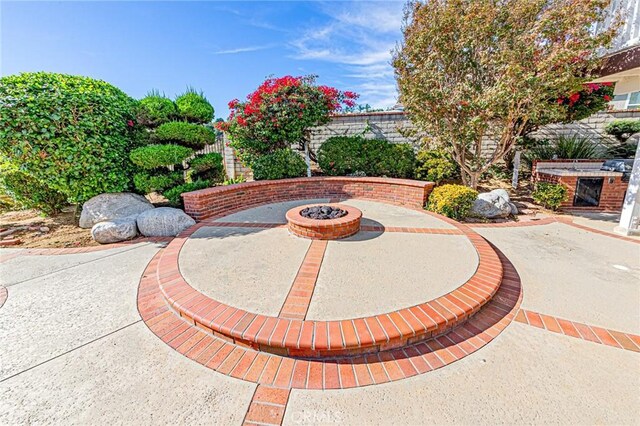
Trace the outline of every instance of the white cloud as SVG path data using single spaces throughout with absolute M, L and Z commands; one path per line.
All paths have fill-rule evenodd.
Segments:
M 384 2 L 356 2 L 336 4 L 332 2 L 323 4 L 322 11 L 329 19 L 324 25 L 308 28 L 298 37 L 290 43 L 295 53 L 294 58 L 305 60 L 319 60 L 337 64 L 344 69 L 344 77 L 356 80 L 355 87 L 349 88 L 361 94 L 359 103 L 368 103 L 376 107 L 388 107 L 395 104 L 397 96 L 393 69 L 390 63 L 392 58 L 391 52 L 401 37 L 401 29 L 404 1 L 386 1 Z
M 213 54 L 218 55 L 235 54 L 262 50 L 269 49 L 276 46 L 272 44 L 268 44 L 270 45 L 252 46 L 242 47 L 223 50 L 214 51 Z

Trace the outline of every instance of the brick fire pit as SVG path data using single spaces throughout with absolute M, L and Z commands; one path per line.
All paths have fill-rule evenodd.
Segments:
M 345 238 L 353 235 L 359 232 L 362 213 L 360 210 L 354 207 L 340 204 L 315 204 L 309 205 L 299 206 L 289 210 L 286 214 L 286 218 L 288 223 L 288 228 L 291 233 L 302 238 L 326 240 L 331 240 Z M 348 213 L 341 217 L 333 219 L 313 219 L 305 217 L 301 215 L 302 210 L 307 208 L 325 205 L 343 210 Z

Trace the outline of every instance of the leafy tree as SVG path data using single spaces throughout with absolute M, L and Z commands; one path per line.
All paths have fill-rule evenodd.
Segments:
M 216 127 L 229 134 L 232 147 L 236 149 L 240 159 L 250 167 L 261 156 L 288 148 L 293 144 L 300 144 L 308 140 L 308 132 L 310 128 L 327 123 L 330 119 L 330 114 L 341 109 L 343 105 L 354 107 L 357 96 L 354 92 L 343 92 L 331 87 L 316 84 L 316 76 L 297 77 L 287 76 L 279 78 L 270 78 L 263 82 L 256 91 L 248 95 L 246 101 L 233 100 L 229 103 L 230 113 L 227 122 L 217 123 Z
M 482 173 L 505 156 L 532 127 L 567 120 L 571 106 L 563 100 L 580 91 L 599 65 L 598 50 L 608 45 L 614 36 L 616 28 L 594 35 L 591 26 L 605 18 L 609 0 L 576 1 L 562 0 L 429 0 L 409 3 L 406 11 L 403 43 L 396 49 L 393 60 L 400 92 L 400 99 L 414 123 L 430 137 L 429 142 L 447 147 L 460 167 L 464 184 L 475 188 Z M 482 142 L 490 138 L 496 140 L 495 148 Z

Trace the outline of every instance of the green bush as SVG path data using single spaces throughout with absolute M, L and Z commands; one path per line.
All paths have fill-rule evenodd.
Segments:
M 158 93 L 153 92 L 139 101 L 140 105 L 138 113 L 138 123 L 147 126 L 154 127 L 166 122 L 171 121 L 177 114 L 177 109 L 175 104 L 173 101 Z
M 172 143 L 190 147 L 197 149 L 201 149 L 206 145 L 215 143 L 215 133 L 209 129 L 201 125 L 191 123 L 174 121 L 162 124 L 155 130 L 154 139 L 161 143 Z
M 204 154 L 193 159 L 190 163 L 190 167 L 197 176 L 215 181 L 221 181 L 224 177 L 224 168 L 222 155 L 216 152 L 212 153 Z
M 11 198 L 18 204 L 26 208 L 34 208 L 40 210 L 49 215 L 58 213 L 67 203 L 65 195 L 43 184 L 37 180 L 23 173 L 14 171 L 6 173 L 2 176 L 3 186 Z
M 441 214 L 450 218 L 457 220 L 463 219 L 468 216 L 474 202 L 477 198 L 478 192 L 464 185 L 447 184 L 435 188 L 429 195 L 427 209 L 430 211 Z
M 183 181 L 183 174 L 180 172 L 174 172 L 158 174 L 150 174 L 146 172 L 139 172 L 134 175 L 134 184 L 137 190 L 144 194 L 147 194 L 151 192 L 161 192 L 167 190 Z
M 434 182 L 439 185 L 442 181 L 456 178 L 459 174 L 459 170 L 458 166 L 447 152 L 441 149 L 434 149 L 432 150 L 423 150 L 419 151 L 416 157 L 415 178 L 421 180 Z
M 136 165 L 144 169 L 149 170 L 179 164 L 195 153 L 192 149 L 176 145 L 169 144 L 167 145 L 150 145 L 138 148 L 132 151 L 130 155 L 131 161 Z
M 128 152 L 137 145 L 139 132 L 135 125 L 135 114 L 138 108 L 137 102 L 115 87 L 105 82 L 84 77 L 42 72 L 7 76 L 0 79 L 0 156 L 4 157 L 13 165 L 40 183 L 63 194 L 71 202 L 83 202 L 99 193 L 125 191 L 130 188 L 133 168 L 129 160 Z
M 412 176 L 415 163 L 415 154 L 408 144 L 392 144 L 385 140 L 379 139 L 367 139 L 361 136 L 339 136 L 327 139 L 321 146 L 318 152 L 318 162 L 323 172 L 329 175 L 345 175 L 362 172 L 369 176 L 382 176 L 407 178 Z
M 290 149 L 283 149 L 258 157 L 254 162 L 252 167 L 254 180 L 267 180 L 298 177 L 306 175 L 306 164 L 303 158 L 298 154 Z
M 523 156 L 523 163 L 530 168 L 535 160 L 564 159 L 589 159 L 602 157 L 604 154 L 601 147 L 590 139 L 582 137 L 578 135 L 573 135 L 569 136 L 562 136 L 553 141 L 545 140 L 538 141 L 538 144 L 533 146 L 526 151 Z
M 619 142 L 623 143 L 627 141 L 632 135 L 636 133 L 640 133 L 640 119 L 622 119 L 618 120 L 614 120 L 607 125 L 605 129 L 606 133 L 615 137 Z
M 225 186 L 242 183 L 246 182 L 246 180 L 244 176 L 241 175 L 234 178 L 226 178 L 223 183 L 224 187 Z
M 197 123 L 207 123 L 213 120 L 214 116 L 214 109 L 204 95 L 192 89 L 188 89 L 185 93 L 176 98 L 175 103 L 177 107 L 178 113 L 181 117 L 190 122 Z
M 564 185 L 542 182 L 538 182 L 532 196 L 535 202 L 545 207 L 553 210 L 557 210 L 563 202 L 567 200 L 567 189 Z
M 170 204 L 177 207 L 181 207 L 183 204 L 181 196 L 182 193 L 193 191 L 210 187 L 210 182 L 206 180 L 197 180 L 190 183 L 183 184 L 163 192 L 162 195 L 168 200 Z

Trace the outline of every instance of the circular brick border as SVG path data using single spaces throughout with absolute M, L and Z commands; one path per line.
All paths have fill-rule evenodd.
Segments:
M 330 203 L 325 204 L 311 204 L 295 207 L 286 212 L 286 216 L 289 231 L 296 236 L 309 239 L 332 240 L 345 238 L 354 235 L 360 231 L 360 227 L 362 212 L 358 209 L 354 207 L 340 204 Z M 326 205 L 346 211 L 346 215 L 335 219 L 319 220 L 307 218 L 301 215 L 301 211 L 306 208 Z
M 468 227 L 433 213 L 425 212 L 457 227 L 459 231 L 467 237 L 476 250 L 479 260 L 476 272 L 469 280 L 456 289 L 436 299 L 407 308 L 374 316 L 336 321 L 315 321 L 280 318 L 256 314 L 219 302 L 197 291 L 185 280 L 180 271 L 178 259 L 182 248 L 191 234 L 201 227 L 214 224 L 207 221 L 199 223 L 184 231 L 167 246 L 159 260 L 157 273 L 161 291 L 168 305 L 189 322 L 205 331 L 243 345 L 264 351 L 293 357 L 312 358 L 335 357 L 366 353 L 374 353 L 417 343 L 445 333 L 468 319 L 490 301 L 500 286 L 503 276 L 502 265 L 494 249 L 478 234 Z
M 353 388 L 385 383 L 404 379 L 444 367 L 477 351 L 492 341 L 514 320 L 522 300 L 522 292 L 520 278 L 514 267 L 502 253 L 495 249 L 505 273 L 501 286 L 490 302 L 476 315 L 463 324 L 441 336 L 418 344 L 367 355 L 360 355 L 332 360 L 313 360 L 295 359 L 259 351 L 239 345 L 204 331 L 179 316 L 168 307 L 160 291 L 158 280 L 158 266 L 164 249 L 151 260 L 142 276 L 138 291 L 138 310 L 147 327 L 161 340 L 181 354 L 220 374 L 254 383 L 284 389 L 300 389 L 325 390 Z
M 2 308 L 8 297 L 8 291 L 6 287 L 2 286 L 0 286 L 0 308 Z

